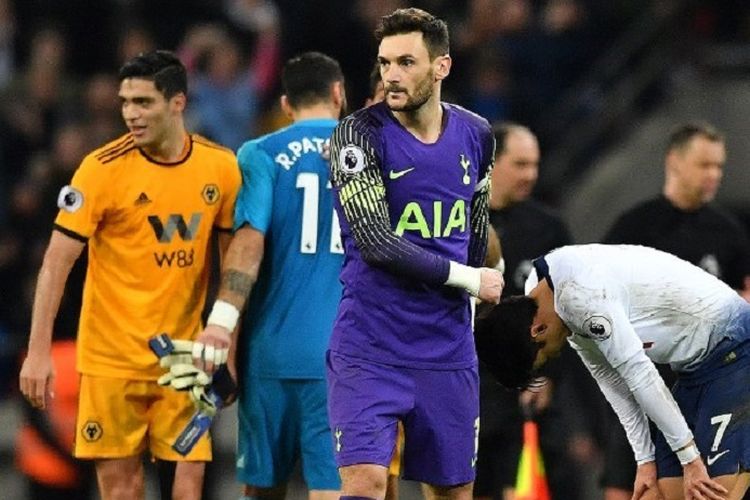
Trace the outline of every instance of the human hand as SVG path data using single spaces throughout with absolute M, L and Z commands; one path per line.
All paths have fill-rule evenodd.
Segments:
M 693 461 L 687 464 L 683 465 L 683 488 L 685 500 L 703 500 L 707 499 L 714 500 L 723 500 L 727 498 L 728 491 L 720 484 L 709 477 L 705 466 L 700 457 L 696 457 Z
M 213 373 L 216 369 L 227 361 L 229 349 L 231 342 L 231 332 L 219 325 L 209 323 L 193 343 L 192 355 L 194 364 L 209 374 Z
M 503 275 L 498 270 L 484 267 L 480 268 L 480 285 L 479 292 L 477 296 L 481 301 L 493 304 L 498 304 L 500 300 L 501 295 L 504 285 Z
M 654 461 L 651 461 L 638 465 L 633 489 L 633 494 L 631 500 L 638 500 L 642 498 L 648 493 L 649 500 L 663 500 L 664 498 L 658 487 L 657 478 L 657 469 Z
M 168 354 L 161 357 L 159 361 L 160 367 L 168 369 L 167 373 L 161 376 L 157 381 L 159 385 L 166 386 L 170 386 L 179 391 L 185 391 L 190 390 L 197 385 L 207 385 L 210 381 L 209 375 L 193 364 L 193 356 L 194 342 L 183 340 L 171 340 L 173 350 Z
M 55 375 L 52 359 L 50 354 L 40 355 L 36 355 L 29 353 L 23 362 L 19 377 L 19 384 L 21 392 L 33 407 L 39 409 L 44 410 L 47 405 L 47 397 L 54 399 L 54 393 L 52 389 Z

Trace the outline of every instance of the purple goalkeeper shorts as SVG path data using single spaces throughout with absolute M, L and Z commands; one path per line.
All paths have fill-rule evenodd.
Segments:
M 388 467 L 393 455 L 397 436 L 397 421 L 403 421 L 405 436 L 402 473 L 404 479 L 419 481 L 438 486 L 452 486 L 474 481 L 479 428 L 479 416 L 478 375 L 476 367 L 457 370 L 436 370 L 414 369 L 374 363 L 328 351 L 327 361 L 329 421 L 333 433 L 335 458 L 339 467 L 367 463 Z

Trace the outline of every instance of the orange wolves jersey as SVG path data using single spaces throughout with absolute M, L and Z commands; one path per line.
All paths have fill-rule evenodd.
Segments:
M 60 209 L 54 228 L 71 237 L 88 242 L 88 266 L 79 329 L 77 364 L 80 372 L 92 375 L 148 380 L 157 378 L 160 373 L 155 355 L 148 349 L 147 340 L 154 335 L 164 331 L 174 338 L 192 340 L 201 329 L 201 314 L 207 291 L 211 227 L 223 230 L 232 230 L 234 204 L 241 180 L 238 164 L 233 152 L 196 135 L 189 136 L 189 148 L 183 159 L 172 164 L 152 160 L 134 144 L 132 137 L 128 134 L 89 154 L 83 161 L 73 177 L 71 185 L 63 188 L 58 199 Z

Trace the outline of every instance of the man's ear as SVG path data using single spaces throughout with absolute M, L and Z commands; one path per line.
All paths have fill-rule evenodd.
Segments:
M 665 161 L 665 166 L 667 171 L 675 171 L 680 160 L 679 155 L 681 154 L 679 150 L 673 149 L 666 154 Z
M 333 82 L 331 89 L 332 100 L 334 104 L 334 106 L 341 110 L 345 107 L 346 103 L 346 95 L 344 83 L 340 81 L 335 81 L 337 82 Z
M 179 92 L 170 99 L 174 107 L 173 109 L 179 112 L 183 112 L 185 110 L 187 102 L 187 97 L 183 92 Z
M 280 104 L 282 111 L 287 118 L 293 119 L 293 109 L 286 95 L 282 95 L 280 98 Z
M 445 54 L 436 58 L 435 63 L 435 73 L 434 71 L 436 81 L 440 81 L 444 79 L 448 76 L 451 67 L 452 61 L 451 57 L 447 54 Z
M 533 323 L 530 330 L 531 336 L 533 338 L 535 338 L 541 335 L 546 331 L 547 327 L 545 324 L 541 323 Z

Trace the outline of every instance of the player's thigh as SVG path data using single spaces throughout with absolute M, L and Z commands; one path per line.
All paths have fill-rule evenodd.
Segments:
M 386 467 L 381 465 L 366 463 L 344 466 L 339 469 L 342 482 L 341 496 L 352 496 L 370 498 L 383 498 L 385 495 L 388 477 L 388 471 Z
M 123 458 L 103 459 L 96 460 L 95 464 L 97 479 L 100 495 L 103 500 L 118 499 L 144 499 L 144 482 L 143 463 L 140 456 L 131 456 Z
M 681 500 L 684 498 L 683 494 L 684 490 L 682 477 L 660 478 L 658 482 L 660 492 L 665 500 Z M 740 493 L 732 491 L 737 483 L 737 474 L 730 476 L 720 476 L 722 477 L 712 478 L 732 493 L 726 500 L 742 500 L 744 492 Z M 644 496 L 644 500 L 652 500 L 658 498 L 655 496 Z
M 174 482 L 172 492 L 173 500 L 200 500 L 201 496 L 205 469 L 205 462 L 191 462 L 183 461 L 176 464 Z
M 727 500 L 742 500 L 747 490 L 750 483 L 750 471 L 737 474 L 724 475 L 711 478 L 723 486 L 728 491 Z M 669 478 L 668 480 L 660 480 L 659 484 L 665 495 L 666 500 L 677 499 L 682 499 L 682 479 Z
M 180 434 L 188 425 L 196 411 L 195 405 L 186 391 L 176 391 L 169 387 L 161 387 L 155 382 L 150 382 L 150 398 L 152 402 L 149 408 L 149 428 L 148 432 L 150 453 L 155 457 L 162 460 L 181 462 L 181 461 L 200 462 L 210 461 L 212 456 L 210 436 L 208 432 L 201 437 L 187 455 L 181 455 L 172 448 Z
M 739 500 L 745 498 L 748 491 L 750 491 L 750 471 L 744 471 L 737 475 L 736 480 L 733 485 L 728 496 L 728 500 Z
M 305 380 L 297 382 L 293 382 L 296 389 L 298 404 L 297 408 L 299 414 L 297 418 L 300 431 L 300 441 L 299 446 L 301 451 L 303 475 L 309 490 L 329 490 L 334 491 L 340 489 L 340 479 L 334 458 L 333 445 L 333 437 L 329 427 L 327 405 L 327 385 L 324 379 L 319 380 Z
M 238 400 L 238 414 L 239 424 L 238 431 L 237 464 L 238 479 L 244 484 L 263 488 L 273 488 L 287 482 L 298 457 L 297 445 L 299 441 L 298 415 L 295 388 L 288 381 L 269 378 L 248 377 L 242 385 L 242 391 Z
M 329 352 L 327 356 L 328 397 L 329 420 L 334 440 L 333 446 L 336 463 L 340 468 L 362 464 L 376 464 L 384 468 L 388 468 L 393 456 L 396 442 L 398 422 L 413 405 L 415 390 L 412 377 L 403 368 L 377 364 Z
M 97 376 L 82 374 L 81 378 L 74 450 L 74 455 L 79 458 L 123 458 L 139 455 L 145 450 L 149 421 L 149 401 L 150 391 L 149 382 Z
M 474 481 L 478 447 L 479 423 L 479 398 L 478 375 L 475 367 L 458 370 L 409 370 L 414 380 L 415 388 L 415 398 L 414 407 L 403 422 L 406 438 L 404 456 L 404 478 L 442 487 L 465 484 Z
M 472 499 L 473 484 L 471 483 L 447 487 L 436 486 L 423 483 L 423 494 L 427 500 L 468 500 Z

